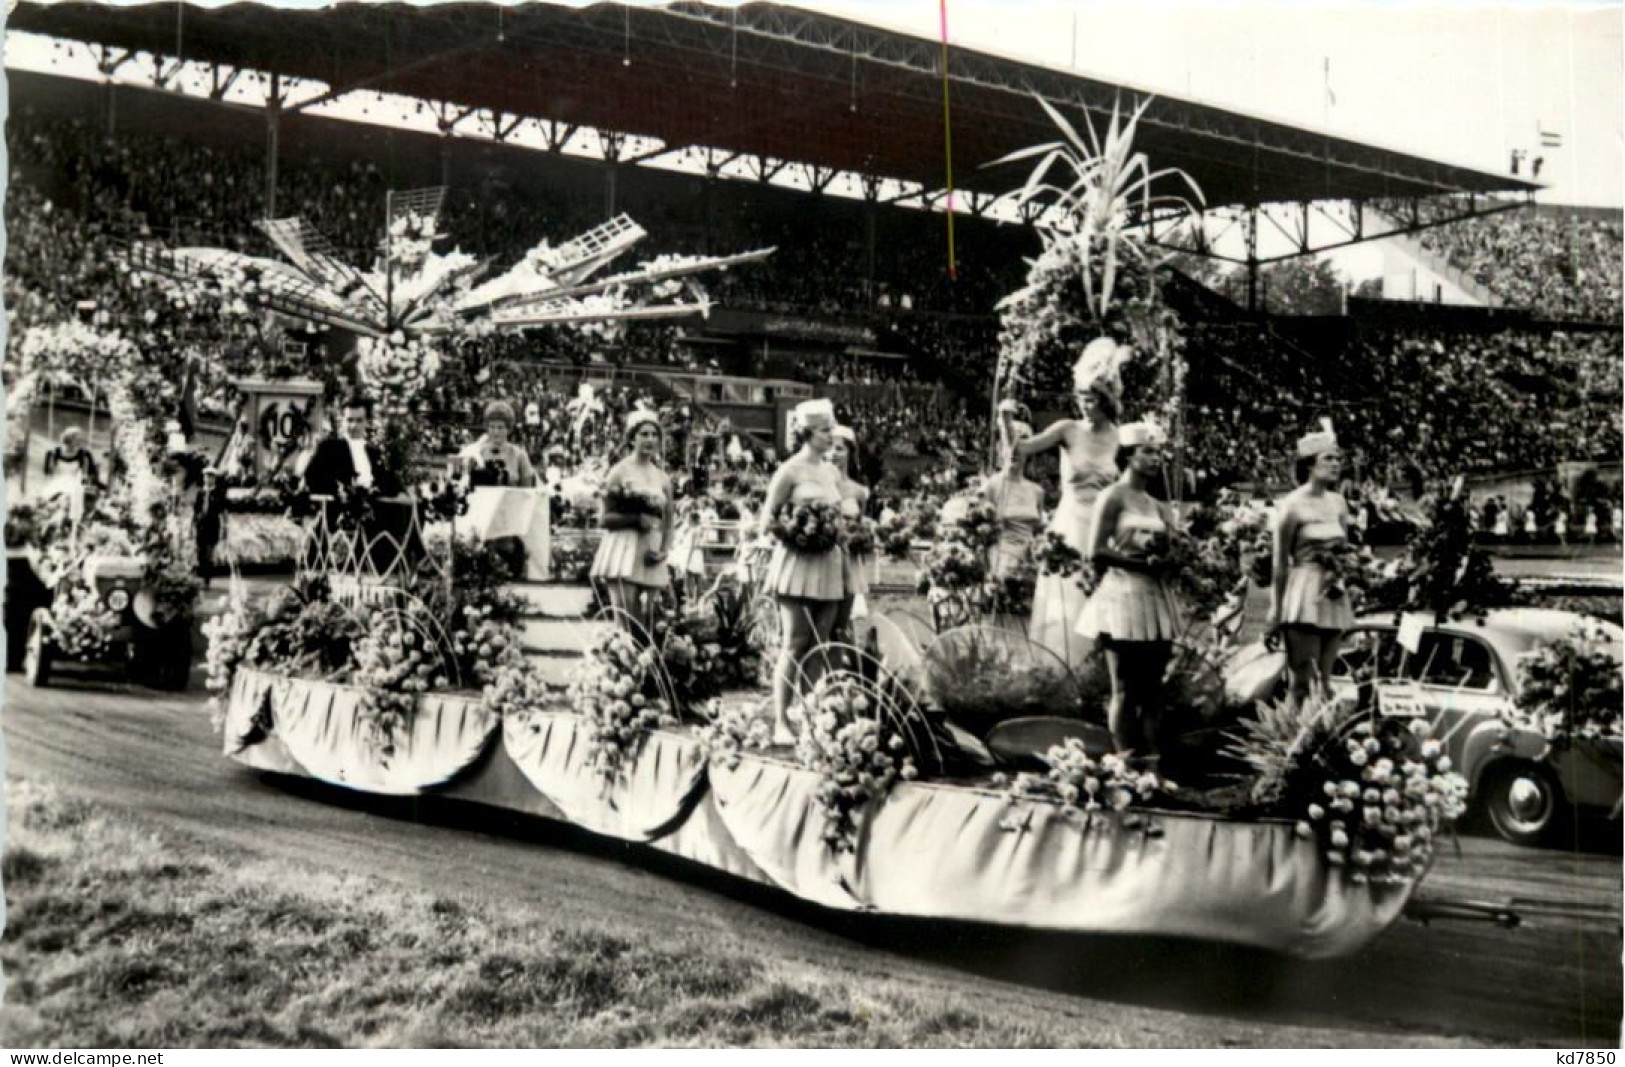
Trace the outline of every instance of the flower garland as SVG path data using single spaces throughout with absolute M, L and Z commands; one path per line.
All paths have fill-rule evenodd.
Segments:
M 797 745 L 797 758 L 804 768 L 818 773 L 821 780 L 813 801 L 825 817 L 824 842 L 835 852 L 852 852 L 856 849 L 859 814 L 868 804 L 886 795 L 898 780 L 913 780 L 918 773 L 902 734 L 882 723 L 861 679 L 846 671 L 823 674 L 811 692 L 803 696 L 791 713 L 802 722 Z
M 1597 739 L 1622 735 L 1621 709 L 1625 704 L 1625 687 L 1615 641 L 1603 626 L 1590 622 L 1564 638 L 1543 643 L 1520 657 L 1517 666 L 1519 684 L 1514 707 L 1506 717 L 1508 728 L 1531 730 L 1557 744 L 1576 739 Z

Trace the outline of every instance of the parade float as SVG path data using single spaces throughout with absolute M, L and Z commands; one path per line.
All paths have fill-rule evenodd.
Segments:
M 8 503 L 6 518 L 8 670 L 21 670 L 30 686 L 45 687 L 59 669 L 70 665 L 118 675 L 138 683 L 169 690 L 184 689 L 191 669 L 193 613 L 199 592 L 188 489 L 190 458 L 161 429 L 160 415 L 174 398 L 174 384 L 167 382 L 138 340 L 79 321 L 32 328 L 18 340 L 13 354 L 22 370 L 8 393 L 8 404 L 18 420 L 28 422 L 40 382 L 74 382 L 91 401 L 87 439 L 94 437 L 97 395 L 108 403 L 112 463 L 106 487 L 96 478 L 88 440 L 81 453 L 88 466 L 65 463 L 26 499 Z
M 483 337 L 548 328 L 570 328 L 607 339 L 630 324 L 708 315 L 711 305 L 698 276 L 760 261 L 772 248 L 722 256 L 663 254 L 616 273 L 603 273 L 647 237 L 647 231 L 623 214 L 556 246 L 545 238 L 505 267 L 459 249 L 439 250 L 445 187 L 388 192 L 376 260 L 364 269 L 351 265 L 313 224 L 299 217 L 262 220 L 257 226 L 280 259 L 216 247 L 173 247 L 137 242 L 128 251 L 134 277 L 158 289 L 161 303 L 207 310 L 243 343 L 223 346 L 209 366 L 236 408 L 229 439 L 212 464 L 209 508 L 220 517 L 220 562 L 229 565 L 273 558 L 291 567 L 304 547 L 296 516 L 297 472 L 324 430 L 323 400 L 349 377 L 358 381 L 380 417 L 379 446 L 408 488 L 445 473 L 426 447 L 419 422 L 429 393 L 444 367 L 467 362 Z M 543 495 L 506 486 L 481 486 L 470 519 L 493 537 L 516 536 L 531 548 L 530 578 L 547 578 L 549 501 Z
M 1207 627 L 1175 665 L 1169 696 L 1188 714 L 1180 759 L 1154 768 L 1111 752 L 1098 677 L 1081 677 L 1042 650 L 1018 649 L 996 617 L 1011 614 L 1025 582 L 990 589 L 977 564 L 977 510 L 944 525 L 927 574 L 941 611 L 925 634 L 875 621 L 881 654 L 823 645 L 804 662 L 795 746 L 771 746 L 761 681 L 770 650 L 752 619 L 752 588 L 732 578 L 643 623 L 607 614 L 575 630 L 580 650 L 566 679 L 526 635 L 528 584 L 486 545 L 457 535 L 455 522 L 385 568 L 353 542 L 267 602 L 234 592 L 228 612 L 208 624 L 208 683 L 226 757 L 248 767 L 377 794 L 447 798 L 563 821 L 609 839 L 634 843 L 837 910 L 1083 933 L 1193 938 L 1318 959 L 1356 952 L 1401 915 L 1461 802 L 1464 785 L 1425 726 L 1337 702 L 1235 702 L 1207 661 L 1223 630 L 1214 623 L 1244 575 L 1245 521 L 1213 521 L 1223 547 L 1178 546 Z M 1038 379 L 1051 352 L 1116 329 L 1150 353 L 1142 396 L 1180 425 L 1177 322 L 1158 305 L 1147 253 L 1125 228 L 1129 214 L 1149 208 L 1151 173 L 1131 147 L 1135 117 L 1113 118 L 1104 138 L 1085 142 L 1055 113 L 1066 141 L 1037 151 L 1044 159 L 1022 197 L 1051 191 L 1044 173 L 1071 167 L 1074 175 L 1041 231 L 1045 246 L 1026 288 L 1009 301 L 1001 391 Z M 411 346 L 383 339 L 389 355 L 363 353 L 362 376 L 410 363 Z M 878 547 L 908 538 L 909 531 L 868 530 Z M 1047 564 L 1082 578 L 1085 569 L 1050 552 Z M 457 300 L 422 321 L 455 323 Z

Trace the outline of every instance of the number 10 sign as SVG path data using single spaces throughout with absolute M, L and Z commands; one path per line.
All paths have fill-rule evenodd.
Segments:
M 271 475 L 283 470 L 291 470 L 293 458 L 315 446 L 315 436 L 322 424 L 323 410 L 323 387 L 320 382 L 308 379 L 243 379 L 235 384 L 245 396 L 244 412 L 248 421 L 247 430 L 253 442 L 255 471 L 262 476 Z

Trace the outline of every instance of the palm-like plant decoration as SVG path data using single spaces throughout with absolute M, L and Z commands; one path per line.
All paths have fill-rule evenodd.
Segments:
M 1037 101 L 1065 138 L 1021 149 L 993 162 L 990 166 L 1041 157 L 1023 187 L 1009 196 L 1019 209 L 1035 203 L 1044 209 L 1038 227 L 1046 243 L 1067 237 L 1077 243 L 1085 273 L 1083 290 L 1088 311 L 1098 319 L 1104 319 L 1110 309 L 1120 256 L 1125 252 L 1144 260 L 1147 252 L 1138 242 L 1122 242 L 1125 229 L 1160 205 L 1179 206 L 1192 213 L 1195 209 L 1186 197 L 1151 192 L 1154 183 L 1169 176 L 1182 179 L 1198 202 L 1205 202 L 1201 190 L 1190 176 L 1176 167 L 1152 171 L 1146 154 L 1132 150 L 1138 124 L 1153 100 L 1147 97 L 1125 120 L 1115 102 L 1103 139 L 1086 116 L 1087 142 L 1055 107 L 1039 95 Z M 1098 241 L 1098 270 L 1094 268 Z M 1061 175 L 1050 181 L 1052 171 Z

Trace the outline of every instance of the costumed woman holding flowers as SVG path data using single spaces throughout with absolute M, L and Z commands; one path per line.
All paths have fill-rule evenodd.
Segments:
M 1001 413 L 1008 407 L 1015 418 L 1002 420 L 1001 427 L 1004 434 L 1002 470 L 987 479 L 981 492 L 992 503 L 999 522 L 999 540 L 989 551 L 988 570 L 990 578 L 1001 583 L 1019 577 L 1032 552 L 1042 521 L 1043 488 L 1026 477 L 1026 454 L 1016 446 L 1033 436 L 1026 414 L 1014 401 L 1006 400 L 1001 407 Z
M 1336 489 L 1342 475 L 1342 456 L 1329 420 L 1323 420 L 1323 430 L 1303 436 L 1297 443 L 1295 471 L 1299 487 L 1277 502 L 1273 542 L 1272 596 L 1266 630 L 1284 636 L 1292 706 L 1296 707 L 1313 692 L 1325 696 L 1343 635 L 1355 622 L 1349 592 L 1339 580 L 1340 561 L 1351 551 L 1349 507 Z
M 1026 457 L 1060 447 L 1061 500 L 1051 520 L 1050 530 L 1081 556 L 1089 555 L 1088 533 L 1092 512 L 1099 494 L 1117 478 L 1118 428 L 1122 389 L 1119 372 L 1132 351 L 1103 336 L 1090 343 L 1074 366 L 1074 390 L 1082 419 L 1057 421 L 1042 432 L 1018 442 L 1011 438 L 1012 411 L 1001 406 L 1002 430 L 1014 453 Z M 1038 577 L 1029 636 L 1074 668 L 1083 662 L 1088 648 L 1074 638 L 1074 627 L 1086 599 L 1082 588 L 1072 575 L 1046 574 Z
M 1093 514 L 1088 557 L 1104 574 L 1083 610 L 1077 626 L 1079 634 L 1095 640 L 1105 653 L 1112 689 L 1108 713 L 1110 731 L 1119 750 L 1155 759 L 1161 752 L 1163 678 L 1182 625 L 1180 608 L 1167 584 L 1162 561 L 1177 521 L 1171 507 L 1151 496 L 1149 489 L 1161 472 L 1164 438 L 1160 429 L 1151 423 L 1134 423 L 1121 429 L 1123 476 L 1098 497 Z
M 871 491 L 851 477 L 856 466 L 857 442 L 855 433 L 849 426 L 837 425 L 832 433 L 833 441 L 829 456 L 839 476 L 840 506 L 847 532 L 856 539 L 849 540 L 845 556 L 847 588 L 835 629 L 837 633 L 847 635 L 853 622 L 867 617 L 867 593 L 869 589 L 869 569 L 873 564 L 873 540 L 863 535 L 863 517 Z
M 834 441 L 835 418 L 833 406 L 827 399 L 800 403 L 793 414 L 792 431 L 797 451 L 773 474 L 762 513 L 762 533 L 772 535 L 776 542 L 764 578 L 764 588 L 777 599 L 782 640 L 773 674 L 774 744 L 794 744 L 795 736 L 788 714 L 798 691 L 797 678 L 805 678 L 808 688 L 816 682 L 818 663 L 803 663 L 814 648 L 831 639 L 847 594 L 845 553 L 840 544 L 842 495 L 840 475 L 827 458 Z
M 640 408 L 629 413 L 624 424 L 632 453 L 613 466 L 606 477 L 601 503 L 600 524 L 605 531 L 590 569 L 591 580 L 604 583 L 620 619 L 634 619 L 650 634 L 655 604 L 671 582 L 664 549 L 671 537 L 672 513 L 668 475 L 656 464 L 661 451 L 661 431 L 656 413 Z

